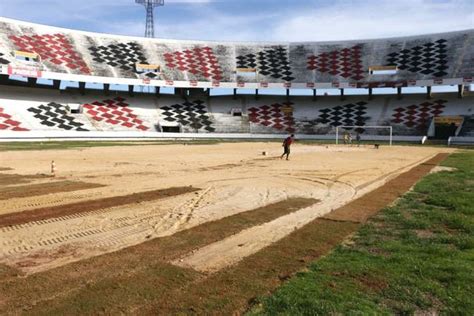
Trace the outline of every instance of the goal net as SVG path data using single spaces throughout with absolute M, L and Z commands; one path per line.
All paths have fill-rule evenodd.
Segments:
M 391 147 L 392 146 L 393 134 L 393 130 L 392 126 L 337 126 L 335 135 L 336 139 L 336 144 L 339 144 L 340 142 L 347 143 L 353 143 L 357 142 L 356 138 L 358 133 L 359 133 L 361 141 L 383 142 L 387 141 Z M 367 131 L 370 133 L 360 133 L 361 130 Z

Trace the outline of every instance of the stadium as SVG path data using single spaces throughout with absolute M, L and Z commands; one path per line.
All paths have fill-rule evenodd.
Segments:
M 294 314 L 467 314 L 474 309 L 468 293 L 472 293 L 473 267 L 468 258 L 473 246 L 473 194 L 474 96 L 471 91 L 474 69 L 474 29 L 379 39 L 295 42 L 177 40 L 153 38 L 153 9 L 164 1 L 135 1 L 147 8 L 146 38 L 75 30 L 0 16 L 0 313 L 5 314 Z

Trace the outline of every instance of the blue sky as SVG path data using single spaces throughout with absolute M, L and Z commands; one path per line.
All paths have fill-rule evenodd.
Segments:
M 165 0 L 165 6 L 156 10 L 156 36 L 160 38 L 261 41 L 318 41 L 390 37 L 442 32 L 474 28 L 474 0 L 280 0 Z M 142 36 L 144 32 L 145 9 L 132 0 L 0 0 L 0 16 L 63 27 L 90 31 L 125 35 Z

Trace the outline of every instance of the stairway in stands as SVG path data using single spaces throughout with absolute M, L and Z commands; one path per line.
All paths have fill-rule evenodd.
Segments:
M 459 134 L 459 136 L 468 137 L 474 137 L 474 116 L 469 116 L 471 117 L 466 117 L 464 120 L 463 125 Z

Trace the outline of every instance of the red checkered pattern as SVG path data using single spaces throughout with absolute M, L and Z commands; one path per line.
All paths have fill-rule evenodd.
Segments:
M 436 117 L 443 113 L 443 109 L 445 106 L 446 100 L 438 100 L 433 102 L 425 102 L 418 105 L 411 105 L 407 107 L 403 108 L 401 107 L 394 109 L 394 113 L 392 116 L 392 122 L 399 124 L 403 124 L 408 127 L 412 128 L 413 127 L 421 129 L 427 128 L 430 121 L 432 117 Z
M 167 67 L 180 70 L 182 72 L 188 72 L 194 75 L 201 75 L 206 78 L 216 81 L 220 81 L 222 78 L 222 71 L 219 65 L 219 62 L 211 47 L 196 47 L 191 50 L 179 51 L 164 54 L 164 58 L 166 62 Z
M 9 36 L 17 48 L 22 51 L 31 52 L 35 52 L 41 57 L 42 61 L 48 61 L 56 65 L 62 65 L 74 70 L 76 70 L 84 74 L 90 74 L 90 70 L 80 55 L 75 50 L 67 38 L 62 34 L 47 34 L 45 35 L 39 35 Z
M 292 113 L 284 113 L 282 110 L 283 107 L 291 107 L 293 103 L 289 102 L 284 102 L 286 103 L 280 104 L 276 103 L 269 106 L 265 105 L 260 107 L 252 107 L 248 109 L 248 113 L 249 121 L 253 123 L 277 129 L 278 130 L 283 130 L 291 133 L 295 131 L 294 127 L 295 123 Z
M 6 113 L 4 113 L 4 109 L 0 106 L 0 130 L 24 131 L 29 131 L 29 129 L 24 128 L 20 127 L 21 123 L 17 121 L 12 119 L 12 116 Z
M 144 131 L 148 130 L 149 128 L 143 125 L 143 121 L 139 119 L 137 115 L 133 113 L 133 110 L 129 108 L 129 104 L 125 103 L 125 99 L 118 97 L 114 99 L 104 100 L 100 102 L 96 101 L 89 104 L 84 104 L 83 107 L 86 113 L 92 117 L 95 121 L 102 121 L 111 125 L 127 127 L 127 128 L 136 129 Z
M 364 74 L 361 57 L 361 46 L 356 45 L 350 48 L 345 48 L 341 50 L 335 50 L 330 52 L 317 55 L 312 55 L 307 58 L 307 69 L 314 70 L 324 73 L 328 73 L 335 76 L 339 76 L 356 80 L 360 80 L 364 78 L 363 74 Z

